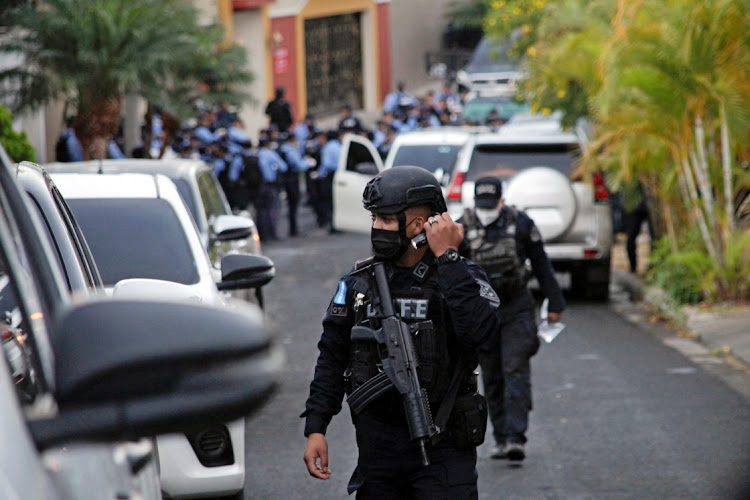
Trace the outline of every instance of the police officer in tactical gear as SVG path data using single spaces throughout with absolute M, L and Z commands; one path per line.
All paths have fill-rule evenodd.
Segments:
M 502 198 L 502 183 L 497 177 L 483 177 L 475 181 L 475 209 L 466 211 L 459 221 L 464 227 L 465 239 L 460 251 L 483 268 L 501 302 L 499 313 L 503 320 L 500 335 L 492 337 L 494 344 L 489 350 L 481 349 L 479 356 L 485 393 L 489 404 L 490 419 L 496 444 L 491 453 L 493 459 L 524 460 L 528 415 L 532 407 L 530 358 L 538 351 L 539 343 L 535 318 L 535 302 L 527 286 L 527 274 L 524 262 L 528 259 L 544 296 L 549 299 L 548 322 L 558 322 L 565 307 L 565 301 L 544 248 L 540 233 L 531 218 L 525 213 L 505 204 Z
M 402 166 L 387 169 L 370 181 L 363 194 L 363 204 L 372 214 L 371 240 L 374 256 L 359 262 L 343 276 L 323 318 L 323 331 L 318 347 L 320 352 L 304 413 L 307 444 L 303 457 L 310 475 L 320 479 L 330 478 L 328 447 L 325 434 L 332 417 L 340 411 L 346 393 L 356 431 L 360 459 L 348 485 L 349 494 L 357 490 L 357 499 L 410 498 L 477 498 L 476 446 L 483 442 L 487 419 L 486 401 L 476 388 L 477 350 L 491 346 L 499 329 L 498 300 L 481 268 L 460 256 L 456 250 L 463 240 L 463 227 L 449 218 L 440 186 L 433 175 L 420 167 Z M 389 383 L 374 385 L 373 381 L 388 379 L 381 374 L 391 360 L 383 344 L 357 336 L 354 332 L 386 327 L 375 276 L 383 265 L 396 316 L 407 326 L 417 361 L 417 377 L 431 413 L 432 433 L 420 443 L 410 437 L 410 424 L 401 395 Z M 422 448 L 424 441 L 428 466 L 424 465 Z

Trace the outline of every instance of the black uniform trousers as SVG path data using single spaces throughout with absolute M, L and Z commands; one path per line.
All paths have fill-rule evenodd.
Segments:
M 533 309 L 524 308 L 506 312 L 501 304 L 500 313 L 502 319 L 501 334 L 493 337 L 494 348 L 479 350 L 479 356 L 485 395 L 487 399 L 490 418 L 496 443 L 502 445 L 508 442 L 526 444 L 525 434 L 528 428 L 528 415 L 532 408 L 531 375 L 530 358 L 540 349 Z
M 476 462 L 477 458 L 476 449 L 458 450 L 447 440 L 427 449 L 431 464 L 426 467 L 422 466 L 419 443 L 410 439 L 408 426 L 385 423 L 363 412 L 356 419 L 356 434 L 359 451 L 359 460 L 348 486 L 349 493 L 356 491 L 357 500 L 408 500 L 458 500 L 478 498 Z
M 295 236 L 298 234 L 297 219 L 297 213 L 300 196 L 300 185 L 298 173 L 290 167 L 288 172 L 283 173 L 282 176 L 283 186 L 286 193 L 286 197 L 288 212 L 289 232 L 289 236 Z

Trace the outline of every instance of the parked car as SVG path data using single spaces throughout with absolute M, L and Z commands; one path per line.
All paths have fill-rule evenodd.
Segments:
M 68 163 L 50 163 L 43 166 L 51 173 L 146 173 L 167 175 L 175 184 L 193 218 L 204 246 L 210 258 L 215 275 L 219 272 L 222 257 L 232 253 L 262 254 L 260 240 L 255 223 L 247 212 L 237 215 L 233 214 L 226 197 L 211 167 L 203 161 L 198 160 L 173 158 L 160 160 L 144 159 L 114 159 Z M 263 307 L 262 288 L 234 290 L 229 293 L 234 297 L 254 302 Z M 250 233 L 247 237 L 228 239 L 218 236 L 227 234 L 229 229 L 236 227 L 240 230 L 249 225 Z
M 522 76 L 519 64 L 509 58 L 508 53 L 510 42 L 505 40 L 494 40 L 484 36 L 477 45 L 468 64 L 456 73 L 456 82 L 470 91 L 490 91 L 507 95 L 513 95 L 517 90 L 517 82 Z
M 63 276 L 66 287 L 72 298 L 95 296 L 103 292 L 103 285 L 93 257 L 77 222 L 50 177 L 39 165 L 29 162 L 20 162 L 15 169 L 16 180 L 31 200 L 32 211 L 36 213 L 42 223 L 42 233 L 46 238 Z M 137 456 L 150 457 L 155 454 L 155 442 L 152 438 L 133 442 L 106 443 L 87 446 L 67 454 L 85 462 L 91 459 L 92 455 L 100 457 L 102 473 L 112 466 L 106 457 L 126 451 Z M 145 498 L 161 498 L 158 465 L 155 459 L 150 458 L 131 478 L 133 493 L 138 494 Z
M 256 409 L 274 390 L 280 367 L 276 349 L 257 309 L 243 304 L 231 309 L 165 300 L 110 299 L 102 296 L 71 295 L 61 269 L 59 257 L 44 234 L 50 234 L 29 196 L 20 188 L 16 168 L 0 146 L 0 282 L 4 288 L 0 302 L 0 317 L 10 318 L 17 335 L 21 333 L 35 376 L 36 395 L 32 401 L 20 394 L 12 379 L 9 361 L 3 354 L 0 372 L 0 413 L 3 419 L 0 435 L 3 467 L 2 498 L 87 499 L 116 498 L 156 498 L 149 489 L 140 489 L 137 474 L 150 464 L 151 450 L 146 442 L 134 444 L 129 441 L 216 421 L 235 419 Z M 209 339 L 205 334 L 209 325 L 219 328 Z
M 171 281 L 192 287 L 192 297 L 201 302 L 222 305 L 226 300 L 218 293 L 224 282 L 215 283 L 208 256 L 195 228 L 195 224 L 173 182 L 162 174 L 88 174 L 54 173 L 52 177 L 78 220 L 89 243 L 101 273 L 105 288 L 110 290 L 124 280 L 146 278 Z M 244 445 L 245 427 L 244 418 L 226 424 L 219 421 L 183 433 L 157 436 L 162 491 L 170 497 L 241 494 L 245 478 Z M 259 255 L 232 254 L 222 257 L 221 270 L 224 277 L 247 274 L 246 266 L 255 270 L 265 265 L 268 279 L 272 277 L 273 266 L 269 259 Z M 250 229 L 246 227 L 244 233 L 231 229 L 230 236 L 247 237 Z M 239 282 L 235 288 L 246 288 Z M 214 335 L 210 328 L 205 334 Z M 259 285 L 248 281 L 247 285 Z
M 453 167 L 460 150 L 470 135 L 486 128 L 456 127 L 445 127 L 437 129 L 423 129 L 397 135 L 384 163 L 381 159 L 376 149 L 368 139 L 355 134 L 347 134 L 342 141 L 342 151 L 333 184 L 333 227 L 339 230 L 358 232 L 370 231 L 370 215 L 362 205 L 362 196 L 366 183 L 376 174 L 386 168 L 403 165 L 414 165 L 422 167 L 433 173 L 447 191 Z
M 474 180 L 484 176 L 495 176 L 503 180 L 505 202 L 525 211 L 535 222 L 545 242 L 545 249 L 557 273 L 570 273 L 572 291 L 596 300 L 607 300 L 609 292 L 611 251 L 613 240 L 611 208 L 608 190 L 601 175 L 581 175 L 575 168 L 582 141 L 580 134 L 562 130 L 559 114 L 547 115 L 518 115 L 496 133 L 477 134 L 470 137 L 460 155 L 454 168 L 447 198 L 448 209 L 452 218 L 458 219 L 466 209 L 474 207 Z

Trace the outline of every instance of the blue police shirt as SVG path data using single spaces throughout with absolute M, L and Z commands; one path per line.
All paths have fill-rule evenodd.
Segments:
M 304 154 L 306 141 L 311 138 L 311 134 L 309 128 L 306 123 L 298 123 L 294 129 L 294 134 L 298 141 L 298 148 L 301 154 Z
M 341 151 L 341 143 L 336 139 L 328 141 L 321 149 L 321 163 L 318 169 L 319 174 L 326 176 L 333 173 L 337 169 L 339 158 Z
M 213 143 L 218 137 L 205 126 L 201 125 L 194 130 L 193 135 L 204 144 L 207 145 Z
M 242 154 L 234 154 L 231 159 L 228 173 L 228 177 L 229 181 L 234 182 L 238 181 L 244 167 L 244 163 Z
M 67 134 L 66 142 L 69 156 L 69 161 L 83 161 L 83 149 L 81 144 L 77 137 L 72 129 L 70 129 L 66 132 Z
M 282 159 L 278 153 L 266 147 L 258 149 L 258 164 L 263 177 L 264 182 L 274 183 L 277 179 L 277 172 L 286 172 L 288 168 L 286 162 Z
M 299 172 L 307 171 L 309 168 L 307 161 L 303 158 L 298 149 L 290 143 L 286 142 L 280 146 L 280 150 L 284 155 L 286 159 L 288 168 L 292 168 L 292 171 Z

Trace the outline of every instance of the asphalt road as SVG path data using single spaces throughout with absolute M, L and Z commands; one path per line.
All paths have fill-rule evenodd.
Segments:
M 539 499 L 652 499 L 750 499 L 750 401 L 726 383 L 710 360 L 699 363 L 664 344 L 653 325 L 635 323 L 616 311 L 622 310 L 617 293 L 608 305 L 571 300 L 563 318 L 568 328 L 552 343 L 544 344 L 532 363 L 534 403 L 528 436 L 527 459 L 519 466 L 488 458 L 491 436 L 479 449 L 480 498 Z M 302 228 L 308 228 L 305 236 L 265 245 L 263 251 L 276 263 L 276 277 L 265 289 L 267 313 L 286 349 L 287 365 L 281 389 L 268 406 L 247 422 L 246 475 L 245 499 L 320 499 L 347 498 L 346 484 L 356 462 L 356 447 L 347 405 L 334 419 L 328 433 L 332 478 L 325 482 L 308 477 L 302 458 L 304 447 L 302 412 L 316 359 L 322 314 L 336 289 L 337 280 L 357 260 L 369 255 L 368 235 L 343 234 L 329 235 L 319 228 L 309 229 L 312 221 L 303 209 Z

